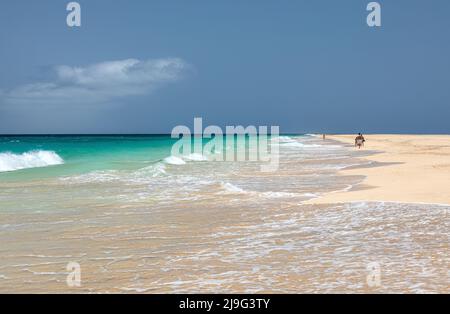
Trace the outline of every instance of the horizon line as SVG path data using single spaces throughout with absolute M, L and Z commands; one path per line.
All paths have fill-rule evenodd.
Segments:
M 91 136 L 171 136 L 171 133 L 16 133 L 8 133 L 6 134 L 0 134 L 0 137 L 10 137 L 15 136 L 19 137 L 30 136 Z M 331 133 L 315 132 L 286 132 L 278 134 L 280 135 L 322 135 L 324 134 L 329 136 L 338 135 L 348 135 L 357 134 L 360 132 L 335 132 Z M 450 135 L 450 133 L 429 133 L 425 132 L 421 133 L 412 133 L 398 132 L 400 133 L 392 132 L 387 133 L 377 132 L 362 132 L 363 134 L 370 135 Z M 223 133 L 222 135 L 242 135 L 244 134 L 228 133 Z M 204 135 L 202 134 L 194 133 L 190 135 Z M 247 136 L 249 134 L 243 133 Z M 271 135 L 270 133 L 266 135 Z

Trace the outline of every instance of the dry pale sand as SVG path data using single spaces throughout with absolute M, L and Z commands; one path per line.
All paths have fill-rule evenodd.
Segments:
M 320 204 L 359 201 L 386 201 L 412 203 L 427 203 L 450 204 L 450 135 L 365 135 L 366 143 L 364 150 L 375 150 L 381 152 L 364 158 L 368 160 L 386 164 L 379 164 L 374 167 L 346 169 L 341 172 L 342 175 L 362 175 L 366 176 L 363 183 L 351 190 L 327 194 L 323 197 L 312 200 L 308 203 Z M 355 135 L 338 135 L 326 137 L 350 145 L 354 144 Z

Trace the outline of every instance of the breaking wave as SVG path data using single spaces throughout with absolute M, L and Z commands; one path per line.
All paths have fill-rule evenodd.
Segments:
M 31 168 L 43 167 L 55 165 L 59 165 L 64 163 L 64 161 L 59 155 L 52 151 L 45 151 L 40 150 L 34 151 L 26 152 L 22 154 L 15 154 L 10 152 L 0 153 L 0 172 L 6 172 L 19 170 Z
M 164 159 L 164 161 L 165 163 L 173 165 L 183 165 L 187 163 L 182 159 L 178 157 L 174 156 L 170 156 Z

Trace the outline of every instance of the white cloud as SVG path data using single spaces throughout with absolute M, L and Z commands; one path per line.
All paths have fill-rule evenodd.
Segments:
M 120 97 L 149 94 L 161 86 L 178 80 L 183 77 L 189 66 L 180 58 L 165 58 L 163 59 L 152 59 L 144 61 L 133 59 L 103 62 L 83 67 L 74 67 L 63 65 L 55 68 L 55 79 L 51 81 L 34 83 L 20 86 L 0 94 L 7 104 L 61 104 L 68 103 L 87 104 L 108 102 Z

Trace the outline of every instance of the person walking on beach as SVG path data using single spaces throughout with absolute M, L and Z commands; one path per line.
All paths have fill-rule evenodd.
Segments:
M 365 139 L 363 135 L 360 132 L 357 137 L 355 139 L 355 147 L 357 146 L 359 150 L 362 146 L 364 146 Z

